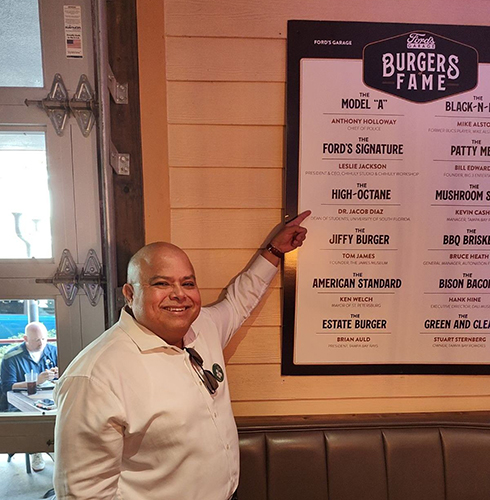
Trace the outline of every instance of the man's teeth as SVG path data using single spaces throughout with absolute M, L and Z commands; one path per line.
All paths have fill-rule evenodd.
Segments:
M 179 308 L 171 307 L 166 307 L 165 309 L 172 312 L 182 312 L 186 310 L 186 308 L 184 307 Z

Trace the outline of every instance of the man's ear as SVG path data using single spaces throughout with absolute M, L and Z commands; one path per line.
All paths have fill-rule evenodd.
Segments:
M 126 302 L 130 307 L 131 305 L 133 300 L 134 290 L 131 284 L 125 283 L 122 288 L 122 292 L 126 300 Z

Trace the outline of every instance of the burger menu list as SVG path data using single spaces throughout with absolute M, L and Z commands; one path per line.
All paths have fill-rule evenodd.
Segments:
M 479 62 L 476 49 L 425 30 L 414 30 L 363 46 L 363 59 L 332 57 L 302 57 L 299 62 L 299 103 L 297 197 L 298 211 L 313 210 L 307 222 L 308 240 L 295 259 L 293 365 L 335 365 L 344 367 L 367 364 L 398 372 L 409 365 L 424 373 L 424 367 L 460 365 L 484 365 L 490 363 L 490 222 L 490 86 L 490 65 Z M 324 42 L 353 45 L 355 38 L 324 38 Z

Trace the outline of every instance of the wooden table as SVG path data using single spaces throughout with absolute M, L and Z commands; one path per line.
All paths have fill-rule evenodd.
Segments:
M 28 395 L 26 389 L 19 392 L 15 391 L 8 391 L 7 396 L 8 402 L 23 412 L 47 414 L 52 414 L 56 413 L 56 409 L 50 410 L 39 408 L 35 405 L 35 401 L 42 399 L 53 399 L 53 389 L 48 390 L 38 390 L 36 394 L 32 395 Z

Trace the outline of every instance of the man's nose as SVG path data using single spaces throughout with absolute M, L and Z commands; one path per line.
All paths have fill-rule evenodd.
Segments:
M 175 284 L 172 286 L 172 290 L 169 297 L 174 298 L 180 300 L 184 299 L 186 295 L 185 291 L 182 286 L 179 285 L 179 284 Z

